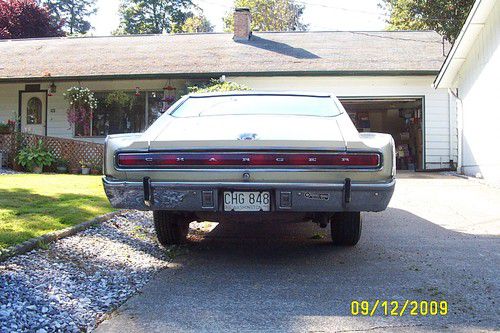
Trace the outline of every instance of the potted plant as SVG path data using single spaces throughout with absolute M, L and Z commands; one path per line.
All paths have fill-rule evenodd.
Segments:
M 53 155 L 43 144 L 42 140 L 40 140 L 36 146 L 28 146 L 21 149 L 16 157 L 16 161 L 23 167 L 27 170 L 38 174 L 42 174 L 44 166 L 49 166 L 54 163 L 55 159 Z
M 3 123 L 0 123 L 0 134 L 10 134 L 10 129 L 8 125 Z
M 91 169 L 90 165 L 87 162 L 81 161 L 80 162 L 81 171 L 82 175 L 89 175 L 90 173 L 90 169 Z
M 14 132 L 15 128 L 15 121 L 9 120 L 8 119 L 7 123 L 0 123 L 0 134 L 11 134 Z
M 91 170 L 91 174 L 94 175 L 102 175 L 103 171 L 101 166 L 94 166 Z
M 56 168 L 58 173 L 67 173 L 68 169 L 69 161 L 65 159 L 61 158 L 59 158 L 56 162 Z

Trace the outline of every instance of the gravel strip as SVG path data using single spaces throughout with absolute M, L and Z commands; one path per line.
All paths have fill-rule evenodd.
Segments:
M 0 265 L 0 332 L 81 332 L 91 331 L 103 317 L 107 313 L 116 308 L 145 285 L 157 271 L 167 266 L 167 251 L 160 247 L 155 237 L 151 213 L 132 211 L 128 211 L 105 222 L 99 226 L 53 243 L 46 249 L 40 249 L 9 259 Z

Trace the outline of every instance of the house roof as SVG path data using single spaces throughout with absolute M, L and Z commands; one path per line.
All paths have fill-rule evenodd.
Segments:
M 202 34 L 153 35 L 109 37 L 63 38 L 8 40 L 0 42 L 0 81 L 26 81 L 58 79 L 125 78 L 193 77 L 223 75 L 409 75 L 436 74 L 444 60 L 442 38 L 434 31 L 409 31 L 353 32 L 303 32 L 255 33 L 250 41 L 234 42 L 231 34 L 214 33 Z
M 476 0 L 464 25 L 441 69 L 433 85 L 436 88 L 451 88 L 456 76 L 466 59 L 468 54 L 472 47 L 477 37 L 482 30 L 487 19 L 495 4 L 496 0 Z

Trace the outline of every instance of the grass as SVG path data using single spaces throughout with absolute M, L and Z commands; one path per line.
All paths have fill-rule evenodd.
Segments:
M 17 174 L 0 176 L 0 250 L 21 243 L 31 238 L 62 229 L 81 223 L 103 214 L 113 211 L 104 193 L 100 176 L 52 175 Z

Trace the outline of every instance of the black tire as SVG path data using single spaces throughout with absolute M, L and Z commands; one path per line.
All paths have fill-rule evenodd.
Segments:
M 332 240 L 334 245 L 341 246 L 355 246 L 358 242 L 360 238 L 362 230 L 362 223 L 361 216 L 360 212 L 342 212 L 338 213 L 335 213 L 331 219 L 330 223 L 331 225 L 331 234 Z
M 158 240 L 162 245 L 166 247 L 172 245 L 177 245 L 186 243 L 187 239 L 186 238 L 189 231 L 189 222 L 188 222 L 180 216 L 170 213 L 166 211 L 154 211 L 153 214 L 155 230 L 157 235 Z

